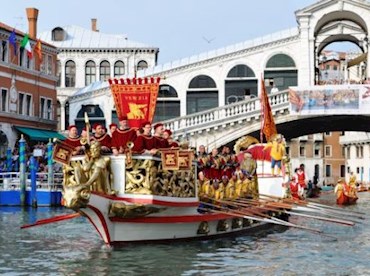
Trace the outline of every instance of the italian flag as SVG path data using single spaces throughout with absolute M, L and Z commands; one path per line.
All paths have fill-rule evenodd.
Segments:
M 26 34 L 22 41 L 21 40 L 21 44 L 20 47 L 25 49 L 27 51 L 27 55 L 29 59 L 32 59 L 33 56 L 28 34 Z

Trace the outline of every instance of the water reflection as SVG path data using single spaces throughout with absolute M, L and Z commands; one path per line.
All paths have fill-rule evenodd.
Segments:
M 352 227 L 340 226 L 336 224 L 296 217 L 290 219 L 297 223 L 319 229 L 338 238 L 335 242 L 325 237 L 297 229 L 276 227 L 266 231 L 262 231 L 255 235 L 201 242 L 197 241 L 166 244 L 132 245 L 110 248 L 104 246 L 92 226 L 82 217 L 60 223 L 20 230 L 20 226 L 40 219 L 69 212 L 65 210 L 44 208 L 24 210 L 18 208 L 0 208 L 0 274 L 27 275 L 31 274 L 48 275 L 192 275 L 295 275 L 300 274 L 325 275 L 329 274 L 342 275 L 366 275 L 370 267 L 368 263 L 370 248 L 369 219 Z M 357 205 L 345 209 L 362 211 L 369 210 L 370 193 L 362 193 Z

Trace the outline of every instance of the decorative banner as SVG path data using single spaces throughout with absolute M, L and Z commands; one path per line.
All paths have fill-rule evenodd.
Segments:
M 291 87 L 289 91 L 290 105 L 290 110 L 291 114 L 307 115 L 336 114 L 340 115 L 345 114 L 370 114 L 370 85 L 331 85 L 319 86 L 297 87 Z
M 179 150 L 173 149 L 163 149 L 165 150 L 161 150 L 162 166 L 164 171 L 165 170 L 178 170 L 179 168 Z
M 267 141 L 269 141 L 273 136 L 277 134 L 277 131 L 271 108 L 269 101 L 269 99 L 266 92 L 265 83 L 263 79 L 261 77 L 261 109 L 263 121 L 263 124 L 261 128 L 260 139 L 262 143 L 263 141 L 263 137 L 262 132 L 265 136 Z
M 194 160 L 194 155 L 193 151 L 187 150 L 179 150 L 179 158 L 178 156 L 179 162 L 178 160 L 179 166 L 179 170 L 191 170 L 192 166 L 193 158 Z
M 138 128 L 141 127 L 142 123 L 149 121 L 151 123 L 153 119 L 155 111 L 158 93 L 160 78 L 143 78 L 145 79 L 137 78 L 129 79 L 109 80 L 111 90 L 114 100 L 118 118 L 128 115 L 127 116 L 130 127 L 134 127 Z
M 53 159 L 57 162 L 66 165 L 68 165 L 72 156 L 73 148 L 69 146 L 64 143 L 58 143 L 54 146 L 53 155 Z

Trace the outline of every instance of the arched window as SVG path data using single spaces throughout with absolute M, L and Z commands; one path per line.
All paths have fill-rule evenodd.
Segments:
M 246 65 L 240 64 L 233 67 L 228 73 L 227 78 L 225 81 L 225 103 L 230 104 L 239 101 L 248 99 L 254 97 L 258 96 L 258 81 L 253 70 Z
M 61 85 L 61 64 L 60 60 L 57 60 L 57 62 L 56 75 L 58 79 L 57 82 L 57 86 L 60 87 Z
M 70 60 L 66 62 L 65 67 L 65 87 L 75 87 L 76 71 L 75 61 Z
M 57 27 L 52 30 L 52 40 L 55 41 L 63 41 L 65 38 L 65 32 L 61 27 Z
M 121 76 L 125 74 L 125 69 L 124 65 L 125 66 L 123 62 L 121 61 L 116 61 L 114 65 L 114 77 L 116 77 Z
M 189 87 L 187 93 L 187 115 L 217 107 L 218 105 L 218 91 L 214 80 L 208 76 L 204 75 L 200 75 L 193 78 L 190 82 Z
M 289 88 L 289 86 L 297 86 L 298 82 L 298 71 L 295 64 L 294 60 L 289 56 L 285 54 L 276 54 L 267 61 L 266 66 L 264 73 L 264 78 L 266 86 L 267 91 L 270 92 L 273 87 L 275 87 L 279 90 L 284 90 Z
M 277 54 L 275 55 L 269 59 L 266 65 L 266 68 L 270 68 L 285 67 L 295 67 L 295 64 L 292 58 L 289 56 L 285 54 Z
M 110 77 L 110 63 L 107 61 L 102 61 L 100 64 L 100 81 L 105 81 L 109 79 Z
M 173 87 L 169 85 L 165 84 L 159 86 L 159 90 L 156 108 L 154 120 L 154 122 L 157 122 L 172 119 L 180 116 L 180 101 L 178 98 L 178 94 L 174 87 Z
M 146 61 L 142 60 L 143 61 L 139 61 L 137 65 L 137 71 L 141 70 L 149 68 L 148 67 L 148 63 Z
M 92 125 L 95 123 L 99 123 L 105 125 L 105 120 L 104 113 L 101 108 L 97 105 L 93 105 L 89 104 L 91 105 L 82 105 L 81 109 L 79 111 L 75 120 L 75 124 L 79 130 L 83 130 L 82 129 L 85 125 L 84 117 L 85 111 L 90 119 L 90 124 Z
M 85 67 L 85 84 L 86 86 L 96 81 L 96 66 L 95 62 L 90 60 L 91 61 L 87 61 Z

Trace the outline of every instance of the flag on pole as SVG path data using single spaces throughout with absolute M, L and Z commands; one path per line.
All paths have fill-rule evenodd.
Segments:
M 277 134 L 277 130 L 276 127 L 272 113 L 271 108 L 267 94 L 265 86 L 265 83 L 263 78 L 261 78 L 261 101 L 262 123 L 263 121 L 260 134 L 261 142 L 263 142 L 263 133 L 265 136 L 267 141 L 269 141 L 270 140 L 272 136 Z
M 38 39 L 37 42 L 34 47 L 34 51 L 37 55 L 40 62 L 42 62 L 42 45 L 40 39 Z
M 27 51 L 27 55 L 29 59 L 32 59 L 33 56 L 28 34 L 27 33 L 23 39 L 22 39 L 20 47 L 25 49 Z
M 13 47 L 14 53 L 15 56 L 17 53 L 17 51 L 16 36 L 14 28 L 13 30 L 9 37 L 9 41 L 10 45 L 14 46 Z

